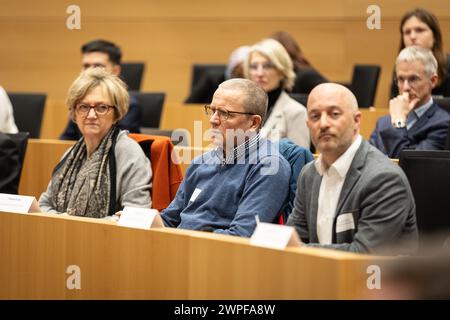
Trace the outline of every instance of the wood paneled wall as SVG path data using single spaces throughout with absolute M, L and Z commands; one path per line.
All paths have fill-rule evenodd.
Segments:
M 251 44 L 278 30 L 288 31 L 297 39 L 308 59 L 328 78 L 335 81 L 349 81 L 354 63 L 375 63 L 383 66 L 375 106 L 385 108 L 387 103 L 394 61 L 398 48 L 399 37 L 398 26 L 400 18 L 404 12 L 420 5 L 434 12 L 438 17 L 443 31 L 445 48 L 450 52 L 450 2 L 441 0 L 419 1 L 380 0 L 375 3 L 381 8 L 381 30 L 370 30 L 366 27 L 367 9 L 374 1 L 348 0 L 297 1 L 293 0 L 277 1 L 272 0 L 246 1 L 231 0 L 224 2 L 201 0 L 186 1 L 180 0 L 154 1 L 76 1 L 81 10 L 81 30 L 70 30 L 66 29 L 67 7 L 73 3 L 69 1 L 1 1 L 0 24 L 0 84 L 10 91 L 39 91 L 48 93 L 49 101 L 64 100 L 68 88 L 80 70 L 80 46 L 87 41 L 97 38 L 111 39 L 123 48 L 123 61 L 145 61 L 147 66 L 142 89 L 146 91 L 166 91 L 168 102 L 179 103 L 187 96 L 190 85 L 192 63 L 225 63 L 232 49 L 243 44 Z M 55 138 L 42 133 L 41 138 Z

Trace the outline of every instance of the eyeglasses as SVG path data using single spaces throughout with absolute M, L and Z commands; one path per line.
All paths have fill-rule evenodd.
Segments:
M 91 109 L 94 109 L 95 113 L 100 116 L 106 115 L 109 111 L 111 109 L 115 107 L 113 106 L 107 105 L 102 103 L 93 105 L 90 105 L 85 103 L 81 103 L 76 106 L 76 112 L 81 115 L 85 116 L 89 113 Z
M 404 85 L 405 81 L 407 81 L 410 86 L 415 86 L 423 79 L 415 75 L 412 76 L 408 78 L 398 77 L 395 78 L 395 80 L 398 86 L 403 85 Z
M 274 64 L 270 62 L 266 62 L 268 63 L 257 64 L 259 63 L 253 63 L 249 65 L 250 72 L 251 71 L 257 71 L 261 66 L 263 70 L 266 71 L 272 70 L 276 68 Z
M 229 119 L 231 114 L 237 114 L 256 115 L 253 113 L 245 112 L 229 111 L 225 109 L 220 109 L 213 107 L 209 106 L 211 105 L 206 105 L 204 106 L 205 112 L 205 114 L 210 117 L 211 117 L 217 112 L 218 115 L 221 121 L 225 121 Z

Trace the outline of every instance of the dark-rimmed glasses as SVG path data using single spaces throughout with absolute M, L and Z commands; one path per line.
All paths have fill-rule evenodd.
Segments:
M 76 107 L 76 112 L 81 115 L 85 116 L 89 113 L 91 109 L 94 109 L 95 113 L 99 116 L 101 116 L 106 115 L 109 111 L 109 110 L 114 108 L 114 106 L 109 105 L 101 103 L 93 105 L 90 105 L 86 103 L 79 103 Z
M 206 105 L 204 106 L 205 114 L 210 117 L 211 117 L 217 112 L 218 115 L 221 121 L 225 121 L 229 119 L 231 114 L 239 114 L 252 115 L 256 115 L 253 113 L 245 112 L 229 111 L 225 109 L 220 109 L 213 107 L 209 106 L 211 105 Z

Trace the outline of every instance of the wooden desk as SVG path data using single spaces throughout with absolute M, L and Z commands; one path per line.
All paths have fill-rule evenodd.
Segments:
M 38 199 L 41 193 L 45 191 L 50 181 L 51 175 L 56 165 L 61 159 L 65 151 L 75 143 L 74 141 L 65 141 L 46 139 L 29 139 L 19 186 L 19 194 L 34 196 Z
M 94 219 L 44 214 L 26 214 L 0 213 L 0 299 L 348 299 L 365 297 L 367 275 L 366 270 L 374 261 L 374 257 L 315 248 L 291 248 L 280 250 L 251 246 L 248 239 L 185 230 L 169 229 L 139 230 L 115 226 L 114 222 Z M 66 282 L 70 275 L 65 272 L 72 264 L 80 268 L 81 289 L 67 290 Z

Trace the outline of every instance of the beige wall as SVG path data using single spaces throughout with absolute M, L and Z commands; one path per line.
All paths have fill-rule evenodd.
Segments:
M 79 47 L 85 42 L 94 38 L 105 38 L 116 42 L 123 48 L 125 61 L 146 61 L 147 69 L 143 83 L 143 91 L 166 91 L 168 102 L 179 103 L 187 96 L 190 83 L 192 63 L 225 63 L 230 52 L 239 45 L 253 43 L 277 30 L 285 30 L 293 34 L 312 63 L 329 79 L 337 81 L 349 81 L 354 63 L 376 63 L 383 67 L 375 107 L 386 107 L 392 69 L 398 46 L 398 25 L 400 17 L 405 11 L 420 5 L 436 13 L 440 20 L 447 51 L 450 51 L 450 2 L 442 0 L 426 1 L 396 1 L 380 0 L 375 3 L 381 7 L 382 30 L 370 30 L 366 28 L 367 7 L 375 1 L 339 0 L 317 1 L 275 1 L 271 0 L 249 1 L 230 0 L 223 2 L 203 0 L 129 1 L 76 1 L 81 9 L 81 30 L 70 30 L 66 29 L 67 7 L 74 1 L 0 1 L 0 25 L 0 84 L 10 91 L 40 91 L 48 93 L 50 102 L 64 99 L 69 86 L 79 71 L 80 63 Z M 55 126 L 64 127 L 60 121 L 52 120 Z M 55 138 L 44 133 L 42 137 Z

